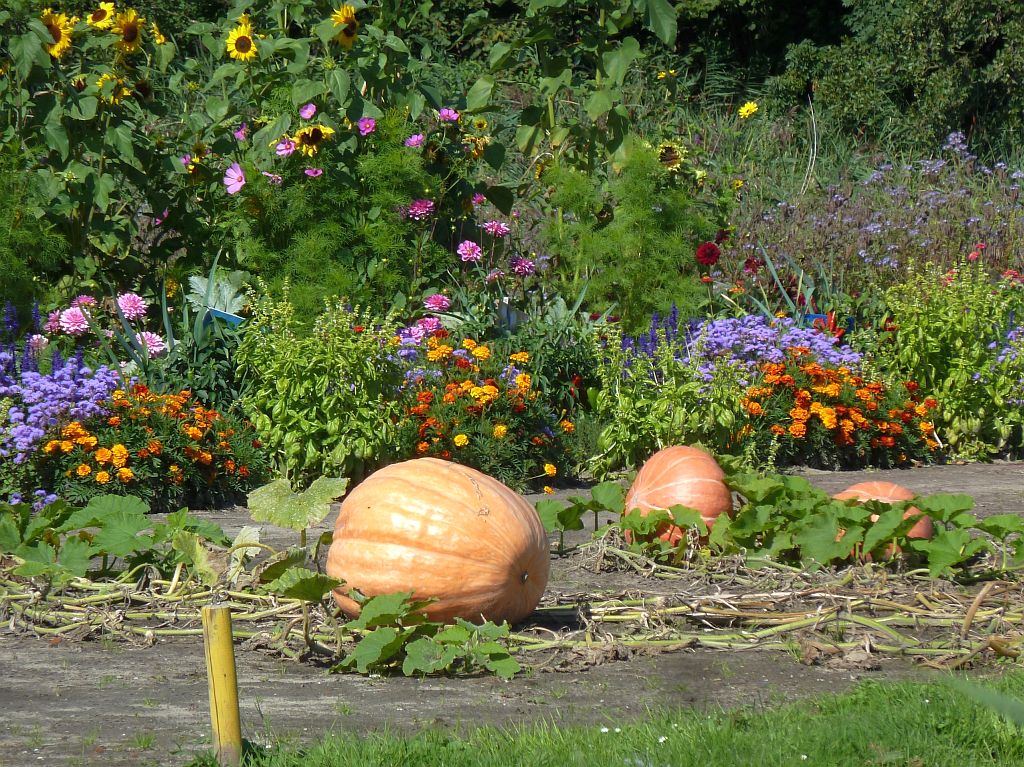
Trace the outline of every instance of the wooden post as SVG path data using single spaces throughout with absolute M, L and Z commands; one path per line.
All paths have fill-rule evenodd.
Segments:
M 214 748 L 218 764 L 222 767 L 239 767 L 242 753 L 242 745 L 235 661 L 233 647 L 230 608 L 225 606 L 204 606 L 202 610 L 202 618 L 205 653 L 207 668 L 210 709 Z

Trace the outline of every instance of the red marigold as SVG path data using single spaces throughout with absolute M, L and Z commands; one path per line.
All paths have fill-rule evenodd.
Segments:
M 697 262 L 705 266 L 713 266 L 719 260 L 720 254 L 720 249 L 714 242 L 705 242 L 697 247 L 695 255 Z

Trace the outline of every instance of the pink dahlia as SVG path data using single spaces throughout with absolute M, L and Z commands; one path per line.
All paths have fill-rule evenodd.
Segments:
M 416 327 L 425 334 L 430 334 L 442 329 L 442 322 L 436 317 L 423 317 L 416 321 L 415 327 Z
M 471 201 L 474 206 L 478 206 L 483 204 L 486 200 L 485 195 L 481 193 L 476 193 L 472 196 Z
M 134 293 L 129 292 L 117 296 L 117 303 L 120 310 L 126 319 L 131 320 L 135 320 L 143 317 L 146 313 L 148 305 L 141 297 Z
M 458 245 L 457 252 L 463 262 L 480 262 L 482 255 L 482 249 L 477 243 L 471 240 L 466 240 Z
M 510 232 L 510 228 L 505 223 L 498 221 L 488 221 L 483 224 L 483 230 L 494 237 L 506 237 Z
M 505 273 L 500 269 L 493 269 L 487 274 L 486 279 L 487 283 L 492 283 L 504 277 Z
M 523 257 L 516 257 L 511 260 L 510 264 L 512 272 L 519 276 L 527 276 L 533 274 L 536 270 L 536 266 L 534 261 Z
M 149 358 L 155 358 L 168 349 L 163 339 L 158 335 L 149 331 L 144 331 L 136 335 L 136 341 L 145 348 Z
M 47 320 L 43 329 L 49 333 L 55 333 L 60 332 L 61 328 L 60 323 L 61 310 L 54 310 L 48 314 Z
M 95 307 L 98 303 L 96 298 L 90 295 L 83 294 L 72 300 L 70 306 L 75 307 Z
M 705 266 L 713 266 L 719 260 L 720 254 L 720 249 L 714 242 L 705 242 L 698 246 L 696 250 L 695 257 L 698 262 Z
M 424 220 L 431 216 L 435 209 L 435 204 L 432 200 L 420 199 L 412 202 L 409 206 L 407 212 L 408 218 L 418 221 Z
M 73 336 L 78 336 L 86 333 L 89 329 L 89 323 L 85 311 L 77 306 L 74 306 L 61 312 L 59 320 L 60 329 Z
M 424 299 L 424 307 L 431 311 L 446 311 L 450 306 L 450 301 L 447 296 L 440 294 L 433 294 Z

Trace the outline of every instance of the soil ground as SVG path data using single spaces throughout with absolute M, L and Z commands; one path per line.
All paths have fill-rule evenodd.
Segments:
M 570 673 L 528 672 L 507 683 L 494 677 L 409 679 L 332 675 L 313 665 L 279 660 L 252 651 L 236 653 L 244 736 L 255 744 L 283 739 L 312 740 L 332 730 L 360 733 L 383 729 L 406 731 L 428 726 L 457 727 L 537 721 L 613 726 L 643 715 L 648 708 L 767 705 L 816 694 L 841 691 L 863 675 L 899 678 L 924 676 L 927 672 L 900 660 L 885 660 L 877 671 L 863 671 L 802 665 L 782 652 L 694 650 L 639 656 Z M 203 648 L 200 638 L 159 641 L 153 647 L 137 648 L 110 641 L 55 642 L 18 635 L 0 626 L 0 767 L 31 765 L 103 765 L 107 767 L 183 764 L 209 743 L 209 721 Z M 831 492 L 866 479 L 890 479 L 921 493 L 952 492 L 974 495 L 978 514 L 1024 513 L 1024 463 L 999 463 L 866 472 L 802 472 L 815 484 Z M 581 571 L 569 559 L 555 559 L 549 589 L 564 592 L 578 591 L 620 593 L 626 581 Z M 230 534 L 251 521 L 243 509 L 207 514 Z M 288 542 L 287 534 L 267 529 L 263 539 L 277 545 Z M 658 591 L 670 594 L 671 584 L 657 583 Z

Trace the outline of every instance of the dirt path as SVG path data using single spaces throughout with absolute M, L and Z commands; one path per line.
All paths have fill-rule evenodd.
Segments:
M 527 673 L 507 683 L 492 677 L 445 679 L 370 678 L 332 675 L 317 667 L 281 661 L 253 652 L 237 653 L 244 735 L 258 744 L 280 737 L 314 738 L 332 729 L 359 732 L 385 727 L 406 730 L 427 726 L 474 726 L 546 719 L 598 726 L 617 723 L 642 715 L 649 707 L 765 704 L 843 689 L 863 672 L 804 666 L 782 653 L 714 651 L 699 649 L 602 664 L 580 673 Z M 207 743 L 209 725 L 203 653 L 199 639 L 162 640 L 149 648 L 135 648 L 109 641 L 55 642 L 15 635 L 0 627 L 0 712 L 0 767 L 27 765 L 102 765 L 106 767 L 185 764 L 190 754 Z M 930 467 L 906 471 L 828 473 L 804 472 L 813 483 L 831 491 L 868 478 L 891 479 L 920 492 L 964 492 L 976 497 L 978 514 L 1024 513 L 1024 463 L 999 463 L 986 465 Z M 565 591 L 585 584 L 594 591 L 623 585 L 555 563 L 551 588 Z M 230 533 L 250 521 L 242 510 L 209 515 Z M 901 661 L 887 661 L 872 675 L 905 676 L 924 673 Z M 265 538 L 278 545 L 289 542 L 288 534 L 269 531 Z

